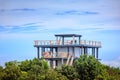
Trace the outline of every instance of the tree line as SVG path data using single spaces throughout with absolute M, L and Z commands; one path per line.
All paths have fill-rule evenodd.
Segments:
M 60 68 L 51 69 L 47 63 L 48 62 L 43 59 L 39 59 L 35 58 L 32 60 L 27 60 L 19 62 L 17 61 L 13 61 L 7 62 L 5 63 L 5 67 L 0 66 L 0 80 L 120 80 L 120 68 L 116 68 L 104 65 L 105 64 L 102 64 L 96 59 L 92 56 L 82 55 L 79 59 L 75 60 L 72 66 L 62 65 L 62 67 Z

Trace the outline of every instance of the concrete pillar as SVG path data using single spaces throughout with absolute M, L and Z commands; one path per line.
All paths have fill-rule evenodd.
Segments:
M 84 46 L 84 54 L 86 54 L 86 48 Z
M 79 48 L 79 58 L 81 54 L 81 48 Z
M 85 46 L 84 50 L 84 54 L 87 54 L 87 48 Z
M 73 53 L 72 53 L 75 58 L 75 48 L 73 46 Z
M 64 45 L 64 37 L 62 37 L 62 45 Z
M 39 52 L 39 47 L 37 47 L 37 58 L 39 59 L 40 58 L 39 55 L 40 55 Z
M 53 52 L 53 48 L 50 48 L 50 51 Z
M 58 44 L 58 37 L 56 35 L 56 44 Z
M 63 65 L 63 59 L 62 57 L 61 62 Z
M 54 65 L 58 66 L 58 60 L 55 60 L 56 64 Z
M 88 48 L 87 47 L 85 48 L 86 50 L 85 49 L 87 56 L 88 54 Z
M 43 57 L 43 52 L 45 52 L 45 48 L 41 48 L 41 54 Z
M 92 56 L 96 57 L 95 56 L 95 48 L 92 48 Z
M 79 38 L 79 45 L 81 40 L 79 36 Z
M 53 61 L 53 66 L 54 70 L 56 66 L 56 61 L 54 59 Z
M 98 60 L 98 48 L 96 48 L 96 57 Z
M 53 68 L 53 60 L 50 60 L 50 67 Z
M 73 44 L 75 44 L 75 37 L 73 35 Z
M 69 47 L 67 47 L 67 50 L 69 56 Z
M 81 56 L 83 53 L 83 47 L 81 47 Z

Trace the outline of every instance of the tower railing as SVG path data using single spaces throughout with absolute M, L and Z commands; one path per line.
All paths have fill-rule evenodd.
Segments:
M 77 42 L 73 42 L 72 40 L 65 40 L 64 43 L 64 45 L 86 45 L 97 46 L 101 46 L 101 42 L 99 41 L 94 41 L 86 40 L 82 40 L 79 42 L 75 41 Z M 34 43 L 34 45 L 63 45 L 62 42 L 63 41 L 55 40 L 35 40 Z

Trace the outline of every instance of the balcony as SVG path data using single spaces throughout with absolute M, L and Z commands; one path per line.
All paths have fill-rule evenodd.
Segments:
M 51 40 L 35 40 L 34 43 L 34 45 L 63 45 L 62 42 L 63 41 Z M 80 43 L 80 44 L 84 45 L 95 46 L 100 46 L 101 48 L 101 42 L 99 41 L 92 41 L 88 40 L 90 41 L 85 40 L 81 40 Z M 65 40 L 64 43 L 64 45 L 79 45 L 79 42 L 75 41 L 77 42 L 73 42 L 70 40 Z

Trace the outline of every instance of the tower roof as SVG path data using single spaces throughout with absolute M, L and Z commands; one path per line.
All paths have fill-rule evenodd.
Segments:
M 55 36 L 64 37 L 74 37 L 72 36 L 77 37 L 81 37 L 83 35 L 75 34 L 55 34 Z

